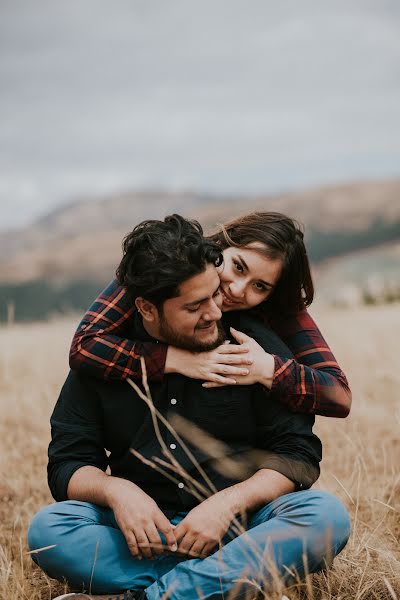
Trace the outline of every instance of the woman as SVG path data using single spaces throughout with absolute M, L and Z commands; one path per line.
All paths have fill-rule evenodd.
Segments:
M 224 344 L 210 352 L 194 353 L 162 344 L 136 343 L 129 339 L 129 327 L 135 309 L 125 289 L 115 280 L 100 294 L 83 318 L 73 338 L 70 355 L 70 367 L 104 379 L 142 379 L 140 356 L 145 358 L 147 377 L 152 381 L 162 380 L 164 373 L 177 372 L 193 378 L 203 379 L 206 387 L 270 381 L 270 389 L 294 411 L 337 417 L 346 417 L 350 411 L 351 395 L 347 380 L 317 326 L 306 310 L 313 300 L 314 290 L 302 232 L 295 221 L 282 214 L 270 212 L 259 212 L 237 218 L 223 226 L 211 238 L 220 245 L 224 260 L 220 268 L 221 292 L 223 300 L 222 311 L 250 310 L 276 333 L 291 351 L 295 358 L 285 359 L 267 353 L 252 339 L 238 332 L 234 334 L 239 344 Z

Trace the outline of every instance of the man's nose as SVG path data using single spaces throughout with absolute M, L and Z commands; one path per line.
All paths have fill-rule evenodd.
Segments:
M 218 304 L 215 300 L 216 299 L 211 299 L 208 309 L 204 317 L 205 320 L 213 321 L 217 321 L 221 319 L 222 315 L 222 313 Z

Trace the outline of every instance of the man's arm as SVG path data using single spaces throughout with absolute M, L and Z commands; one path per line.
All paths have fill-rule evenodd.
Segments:
M 251 477 L 244 481 L 219 492 L 232 509 L 232 512 L 236 515 L 246 512 L 255 511 L 266 504 L 283 495 L 295 491 L 296 487 L 295 483 L 279 472 L 269 469 L 260 469 Z
M 306 489 L 312 486 L 318 478 L 320 471 L 319 466 L 322 456 L 322 446 L 320 440 L 312 431 L 315 419 L 313 415 L 308 415 L 301 413 L 293 413 L 272 394 L 266 396 L 263 390 L 257 389 L 255 394 L 254 403 L 255 418 L 257 423 L 254 459 L 259 469 L 268 469 L 278 472 L 292 481 L 298 489 Z
M 48 481 L 51 492 L 55 500 L 60 501 L 69 499 L 67 491 L 70 479 L 80 468 L 88 466 L 94 467 L 105 476 L 104 472 L 108 464 L 104 441 L 100 400 L 90 386 L 87 378 L 83 378 L 71 371 L 65 382 L 50 419 L 51 427 L 51 440 L 48 451 Z

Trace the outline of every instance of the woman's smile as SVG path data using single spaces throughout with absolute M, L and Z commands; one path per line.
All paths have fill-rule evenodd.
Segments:
M 221 291 L 223 299 L 223 305 L 228 306 L 233 306 L 238 305 L 242 302 L 239 300 L 233 300 L 224 289 L 221 285 Z

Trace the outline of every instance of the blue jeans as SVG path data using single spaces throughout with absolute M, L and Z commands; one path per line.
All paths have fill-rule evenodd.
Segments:
M 149 600 L 158 600 L 169 588 L 171 600 L 206 598 L 220 598 L 234 587 L 238 597 L 244 596 L 252 584 L 234 581 L 242 578 L 270 588 L 277 577 L 287 585 L 306 571 L 310 573 L 329 565 L 346 544 L 350 533 L 349 515 L 340 501 L 332 495 L 322 491 L 306 490 L 282 496 L 249 515 L 243 534 L 229 532 L 224 538 L 222 547 L 205 559 L 187 559 L 171 554 L 162 555 L 152 560 L 138 560 L 131 555 L 111 510 L 89 503 L 77 501 L 59 502 L 46 507 L 36 514 L 31 523 L 28 534 L 28 542 L 31 550 L 55 545 L 55 547 L 33 555 L 34 560 L 49 576 L 60 580 L 65 579 L 75 588 L 89 590 L 93 593 L 115 593 L 130 589 L 145 589 Z M 179 512 L 170 521 L 176 525 L 187 514 Z

